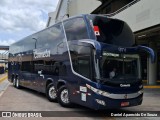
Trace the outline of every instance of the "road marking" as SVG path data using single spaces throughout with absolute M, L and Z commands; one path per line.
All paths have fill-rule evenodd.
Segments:
M 0 91 L 0 97 L 1 97 L 8 87 L 9 85 L 9 83 L 7 83 L 5 86 L 4 84 L 6 82 L 8 81 L 4 81 L 5 80 L 7 80 L 7 76 L 4 77 L 0 79 L 0 83 L 1 83 L 3 84 L 1 84 L 0 85 L 3 85 L 4 85 L 3 89 L 1 90 Z M 3 81 L 5 82 L 4 83 L 2 83 L 2 81 Z
M 7 79 L 7 76 L 4 77 L 0 79 L 0 83 L 6 79 Z
M 160 86 L 144 86 L 144 88 L 148 88 L 155 89 L 160 88 Z
M 158 83 L 160 83 L 160 80 L 155 81 Z M 142 80 L 143 82 L 147 82 L 147 80 Z
M 144 85 L 144 88 L 155 89 L 156 89 L 160 88 L 160 85 Z M 142 81 L 146 83 L 147 81 L 148 80 L 144 80 Z M 160 80 L 155 81 L 158 83 L 160 83 Z
M 4 92 L 8 87 L 9 83 L 7 86 L 6 84 L 6 87 L 1 91 L 0 92 L 0 98 L 2 96 Z M 7 75 L 1 78 L 0 79 L 0 83 L 1 83 L 5 80 L 6 80 L 8 76 Z
M 1 91 L 0 92 L 0 97 L 1 97 L 8 87 L 9 85 L 8 83 L 5 88 Z

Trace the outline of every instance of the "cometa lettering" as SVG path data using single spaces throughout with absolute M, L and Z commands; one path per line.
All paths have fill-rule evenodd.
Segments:
M 36 59 L 41 58 L 45 58 L 50 57 L 50 50 L 47 50 L 43 52 L 39 52 L 35 51 L 34 54 L 34 58 Z
M 130 87 L 130 84 L 120 84 L 120 87 Z

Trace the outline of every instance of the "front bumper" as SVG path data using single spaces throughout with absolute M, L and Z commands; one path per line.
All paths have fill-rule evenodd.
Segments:
M 113 99 L 105 97 L 100 97 L 96 99 L 95 99 L 94 103 L 94 107 L 96 106 L 98 107 L 93 109 L 108 109 L 113 108 L 111 109 L 116 108 L 129 107 L 134 106 L 141 105 L 143 100 L 143 94 L 139 95 L 138 97 L 130 99 Z M 129 103 L 125 105 L 125 104 L 122 103 Z M 100 101 L 97 101 L 98 100 Z

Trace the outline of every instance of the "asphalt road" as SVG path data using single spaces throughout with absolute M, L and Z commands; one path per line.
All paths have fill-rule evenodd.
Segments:
M 38 111 L 51 111 L 47 114 L 51 113 L 53 115 L 54 113 L 56 117 L 49 117 L 39 118 L 37 119 L 40 120 L 52 120 L 54 119 L 59 120 L 63 119 L 68 120 L 75 120 L 73 119 L 80 120 L 107 120 L 120 120 L 124 119 L 127 120 L 129 119 L 134 120 L 132 119 L 141 120 L 151 120 L 149 119 L 159 120 L 160 118 L 160 117 L 111 117 L 107 117 L 107 114 L 112 110 L 98 111 L 93 111 L 87 108 L 85 108 L 81 106 L 75 105 L 75 107 L 71 108 L 65 108 L 61 107 L 58 103 L 53 103 L 48 101 L 44 94 L 39 93 L 35 91 L 24 88 L 20 89 L 15 88 L 6 80 L 0 83 L 0 111 L 21 111 L 19 112 L 26 111 L 31 111 L 29 112 Z M 144 97 L 143 104 L 140 106 L 125 108 L 117 110 L 113 110 L 111 111 L 126 112 L 130 112 L 141 111 L 139 112 L 148 111 L 160 111 L 160 89 L 145 89 L 144 93 Z M 4 118 L 0 117 L 0 120 L 4 120 L 8 119 L 11 120 L 16 119 L 14 120 L 23 119 L 21 118 Z M 31 120 L 34 119 L 36 120 L 37 118 L 22 118 Z M 100 117 L 96 117 L 97 114 Z M 67 118 L 66 114 L 68 114 Z

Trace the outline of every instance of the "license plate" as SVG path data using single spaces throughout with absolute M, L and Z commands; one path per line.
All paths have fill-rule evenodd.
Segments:
M 129 102 L 121 102 L 121 107 L 128 106 L 129 106 Z

